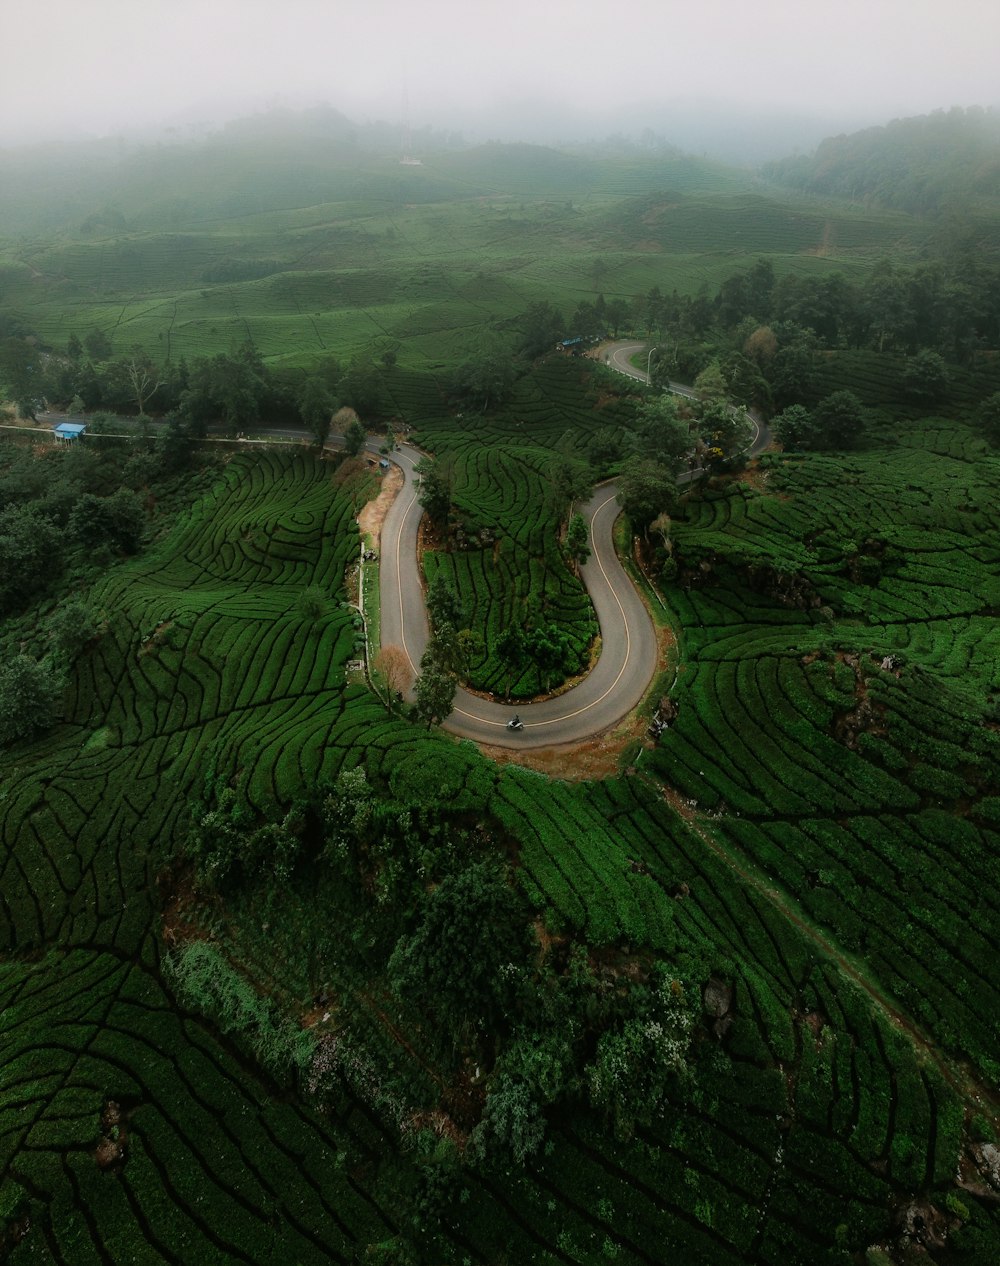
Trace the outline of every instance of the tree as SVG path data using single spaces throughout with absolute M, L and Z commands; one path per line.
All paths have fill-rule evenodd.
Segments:
M 517 348 L 521 354 L 530 360 L 551 350 L 564 335 L 565 325 L 562 315 L 546 300 L 531 304 L 518 320 L 522 338 Z
M 631 1136 L 637 1123 L 649 1124 L 667 1093 L 671 1083 L 688 1070 L 686 1062 L 694 1016 L 679 982 L 669 979 L 663 968 L 658 968 L 654 987 L 645 998 L 639 994 L 635 1014 L 626 1019 L 619 1030 L 604 1033 L 598 1041 L 595 1059 L 586 1072 L 592 1106 L 605 1112 L 612 1120 L 617 1137 L 624 1140 Z
M 109 359 L 112 353 L 112 344 L 105 332 L 95 327 L 90 330 L 84 337 L 83 343 L 89 358 L 95 362 L 101 362 Z
M 495 1078 L 490 1086 L 480 1122 L 474 1129 L 471 1140 L 475 1154 L 486 1158 L 495 1144 L 511 1156 L 517 1164 L 523 1164 L 527 1157 L 538 1151 L 545 1137 L 545 1120 L 540 1107 L 529 1086 L 522 1080 L 516 1080 L 502 1071 Z
M 810 411 L 803 405 L 791 405 L 772 419 L 771 425 L 775 435 L 784 448 L 790 450 L 814 448 L 817 438 L 817 426 Z
M 923 349 L 913 356 L 908 358 L 903 373 L 902 384 L 904 392 L 909 399 L 922 404 L 935 404 L 946 395 L 948 384 L 948 377 L 944 360 L 940 354 L 928 349 Z
M 851 391 L 841 390 L 826 397 L 816 405 L 813 414 L 818 440 L 823 446 L 833 448 L 854 448 L 863 440 L 866 420 L 865 411 L 858 397 Z
M 703 404 L 718 403 L 728 400 L 729 394 L 729 385 L 718 361 L 713 361 L 698 374 L 693 385 L 695 394 L 699 401 Z
M 774 356 L 778 349 L 778 341 L 770 326 L 764 325 L 755 328 L 747 337 L 743 345 L 744 354 L 760 365 L 768 363 Z
M 374 658 L 373 665 L 376 680 L 380 679 L 384 683 L 386 704 L 391 712 L 397 699 L 402 696 L 410 684 L 412 673 L 409 657 L 401 647 L 389 644 L 381 647 Z
M 519 672 L 526 664 L 528 657 L 527 640 L 522 622 L 514 620 L 507 624 L 494 646 L 494 654 L 506 671 L 506 693 L 509 697 L 511 684 L 514 674 Z
M 130 386 L 132 399 L 136 402 L 138 415 L 146 415 L 146 406 L 150 399 L 163 384 L 162 372 L 155 366 L 150 357 L 139 348 L 134 348 L 129 358 L 122 363 L 124 374 Z
M 631 314 L 631 310 L 627 301 L 621 298 L 614 298 L 607 303 L 606 312 L 607 323 L 610 329 L 613 338 L 617 338 L 621 328 L 629 324 Z
M 880 353 L 885 350 L 887 343 L 890 347 L 903 338 L 907 316 L 907 299 L 903 278 L 891 262 L 883 259 L 872 271 L 865 286 L 863 306 L 864 314 L 873 333 L 877 349 Z
M 83 352 L 83 346 L 79 338 L 74 332 L 68 338 L 66 351 L 71 360 L 78 362 L 82 358 Z
M 33 736 L 49 728 L 53 723 L 63 686 L 62 680 L 47 661 L 39 662 L 24 654 L 15 656 L 0 668 L 0 746 Z
M 421 660 L 421 671 L 431 667 L 444 674 L 457 678 L 467 670 L 469 654 L 469 639 L 447 621 L 440 621 L 436 624 L 434 632 L 428 642 Z
M 506 400 L 510 393 L 515 380 L 514 360 L 509 348 L 497 339 L 493 342 L 482 344 L 474 356 L 465 362 L 456 373 L 453 384 L 454 394 L 460 402 L 483 413 Z
M 745 406 L 735 407 L 727 403 L 717 402 L 702 408 L 697 424 L 700 437 L 708 450 L 710 460 L 716 462 L 728 461 L 740 454 L 749 446 L 752 428 Z
M 979 406 L 976 413 L 976 420 L 983 433 L 990 443 L 994 445 L 1000 445 L 1000 392 L 996 392 L 982 401 Z
M 68 527 L 69 533 L 87 547 L 96 548 L 103 546 L 126 553 L 134 553 L 140 548 L 146 517 L 142 499 L 132 489 L 120 488 L 108 498 L 86 493 L 79 498 L 70 515 Z
M 605 471 L 622 457 L 622 440 L 620 434 L 615 428 L 607 427 L 602 427 L 594 432 L 586 448 L 588 460 L 593 469 L 600 473 Z
M 343 401 L 363 416 L 368 418 L 380 416 L 383 408 L 384 396 L 382 376 L 372 361 L 367 359 L 356 359 L 341 379 L 339 385 L 339 392 Z
M 323 449 L 330 435 L 332 416 L 335 406 L 335 402 L 327 383 L 321 376 L 314 375 L 309 377 L 303 385 L 298 398 L 299 413 L 303 423 L 313 438 L 318 449 Z
M 566 632 L 555 622 L 532 628 L 526 639 L 526 651 L 538 669 L 546 691 L 550 688 L 552 677 L 557 673 L 571 673 L 579 667 L 579 656 Z
M 590 556 L 589 531 L 586 519 L 581 513 L 575 513 L 569 521 L 564 542 L 564 549 L 567 556 L 577 569 L 585 563 Z
M 675 475 L 685 469 L 694 446 L 689 424 L 679 418 L 676 400 L 672 395 L 664 394 L 643 402 L 637 411 L 634 449 L 638 455 L 656 462 Z
M 55 660 L 65 665 L 72 664 L 86 645 L 102 632 L 97 615 L 88 604 L 76 598 L 71 598 L 57 606 L 46 622 L 46 631 Z
M 636 527 L 641 526 L 645 532 L 649 524 L 662 512 L 670 512 L 676 502 L 677 492 L 676 476 L 670 470 L 654 460 L 640 457 L 632 457 L 625 462 L 618 483 L 617 500 Z
M 415 466 L 415 472 L 418 477 L 418 502 L 431 520 L 440 527 L 446 526 L 451 512 L 452 483 L 450 467 L 438 460 L 424 457 Z
M 344 445 L 345 451 L 349 457 L 356 457 L 361 453 L 367 440 L 367 431 L 359 419 L 355 417 L 348 426 L 344 436 Z
M 458 630 L 464 625 L 465 617 L 457 594 L 444 572 L 438 569 L 427 589 L 426 605 L 433 627 L 447 624 Z
M 504 871 L 492 863 L 478 862 L 445 879 L 425 897 L 413 933 L 400 937 L 388 962 L 388 978 L 396 995 L 431 1011 L 439 1021 L 439 1033 L 453 1036 L 467 1032 L 481 1020 L 489 1033 L 513 987 L 506 965 L 523 961 L 526 955 L 525 912 Z
M 197 434 L 204 435 L 206 423 L 219 419 L 233 429 L 242 429 L 256 425 L 268 395 L 268 374 L 259 355 L 252 344 L 247 343 L 234 354 L 219 354 L 207 360 L 200 361 L 191 372 L 187 389 L 181 394 L 181 409 Z
M 779 409 L 791 404 L 803 402 L 813 396 L 818 372 L 818 355 L 815 336 L 811 332 L 794 325 L 785 324 L 774 332 L 778 341 L 778 351 L 761 366 L 771 386 L 774 402 Z
M 0 513 L 0 615 L 9 613 L 21 606 L 35 594 L 45 589 L 48 583 L 60 570 L 62 557 L 59 530 L 37 509 L 12 506 Z M 70 505 L 76 500 L 78 488 L 69 487 L 67 500 Z
M 10 397 L 15 401 L 22 416 L 33 420 L 43 401 L 43 367 L 39 349 L 26 338 L 12 337 L 0 341 L 0 381 L 5 386 Z
M 452 709 L 457 686 L 457 679 L 453 673 L 444 671 L 425 653 L 421 660 L 420 672 L 415 681 L 415 708 L 418 719 L 425 721 L 428 731 L 433 724 L 438 724 L 446 718 Z
M 328 613 L 329 607 L 329 601 L 326 593 L 322 587 L 317 585 L 313 585 L 305 588 L 300 592 L 296 601 L 296 608 L 299 615 L 308 623 L 316 623 Z
M 585 500 L 593 491 L 593 477 L 588 465 L 573 458 L 564 457 L 555 461 L 552 467 L 549 485 L 549 497 L 557 518 L 562 518 L 567 509 L 576 501 Z

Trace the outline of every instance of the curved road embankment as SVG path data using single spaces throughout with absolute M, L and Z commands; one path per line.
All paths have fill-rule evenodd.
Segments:
M 460 736 L 488 744 L 530 749 L 576 742 L 606 730 L 629 712 L 641 699 L 657 668 L 657 644 L 652 619 L 615 553 L 612 528 L 618 513 L 615 484 L 604 484 L 580 508 L 590 529 L 592 555 L 580 570 L 600 626 L 601 652 L 595 666 L 580 683 L 556 697 L 516 707 L 525 728 L 515 734 L 505 728 L 515 709 L 514 705 L 484 699 L 460 688 L 444 728 Z M 421 454 L 405 445 L 391 455 L 404 473 L 404 486 L 388 512 L 381 530 L 380 570 L 381 642 L 402 647 L 416 675 L 429 632 L 418 560 L 418 531 L 421 514 L 413 468 Z
M 486 744 L 531 749 L 577 742 L 608 730 L 640 702 L 658 667 L 657 639 L 651 617 L 614 551 L 613 528 L 618 512 L 615 483 L 603 484 L 580 509 L 588 523 L 592 553 L 580 570 L 599 622 L 601 646 L 597 663 L 579 683 L 553 698 L 516 706 L 525 728 L 515 733 L 506 728 L 515 706 L 480 697 L 460 688 L 444 727 L 454 734 Z M 422 454 L 406 444 L 391 454 L 404 474 L 404 486 L 388 512 L 381 531 L 380 593 L 382 644 L 402 647 L 415 677 L 430 634 L 417 552 L 421 509 L 417 497 L 414 467 Z M 630 364 L 630 357 L 645 349 L 644 343 L 622 342 L 605 349 L 610 365 L 629 376 L 648 383 L 648 375 Z M 761 417 L 749 411 L 755 431 L 748 453 L 753 456 L 768 445 L 771 435 Z M 694 391 L 684 384 L 670 383 L 670 391 L 693 399 Z

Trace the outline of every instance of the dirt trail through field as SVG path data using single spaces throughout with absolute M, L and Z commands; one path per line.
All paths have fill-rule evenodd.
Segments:
M 934 1064 L 944 1079 L 962 1098 L 988 1105 L 995 1115 L 1000 1113 L 1000 1095 L 980 1080 L 976 1073 L 965 1064 L 953 1061 L 940 1052 L 936 1043 L 872 981 L 862 964 L 845 954 L 799 911 L 793 899 L 759 875 L 746 868 L 706 828 L 697 812 L 672 789 L 665 789 L 650 781 L 686 822 L 691 829 L 715 855 L 747 885 L 763 896 L 780 914 L 813 942 L 825 957 L 832 961 L 867 997 L 872 1005 L 894 1026 L 905 1033 L 920 1055 Z

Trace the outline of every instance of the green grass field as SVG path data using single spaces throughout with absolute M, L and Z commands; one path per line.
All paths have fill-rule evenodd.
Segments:
M 653 287 L 693 294 L 767 255 L 778 272 L 856 275 L 881 255 L 913 261 L 926 245 L 928 228 L 901 213 L 856 211 L 805 200 L 797 204 L 749 190 L 750 178 L 694 160 L 584 160 L 530 147 L 490 146 L 428 160 L 417 170 L 377 161 L 373 170 L 332 165 L 318 188 L 298 187 L 280 155 L 257 155 L 255 166 L 237 151 L 219 160 L 234 189 L 230 197 L 210 192 L 206 170 L 179 165 L 181 192 L 140 195 L 134 171 L 121 171 L 116 203 L 124 210 L 124 226 L 82 233 L 77 223 L 44 237 L 24 237 L 0 250 L 4 305 L 55 347 L 95 327 L 107 332 L 118 355 L 138 344 L 161 362 L 225 351 L 249 338 L 269 362 L 305 365 L 332 354 L 345 361 L 392 344 L 404 366 L 423 370 L 460 361 L 486 332 L 544 299 L 569 313 L 599 292 L 628 299 Z

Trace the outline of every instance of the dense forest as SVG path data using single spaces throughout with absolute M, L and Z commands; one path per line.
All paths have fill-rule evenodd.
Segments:
M 897 119 L 886 125 L 824 140 L 814 153 L 764 164 L 763 174 L 772 181 L 819 196 L 832 196 L 900 209 L 918 215 L 979 208 L 995 210 L 1000 194 L 1000 115 L 995 109 L 955 108 L 920 117 Z

